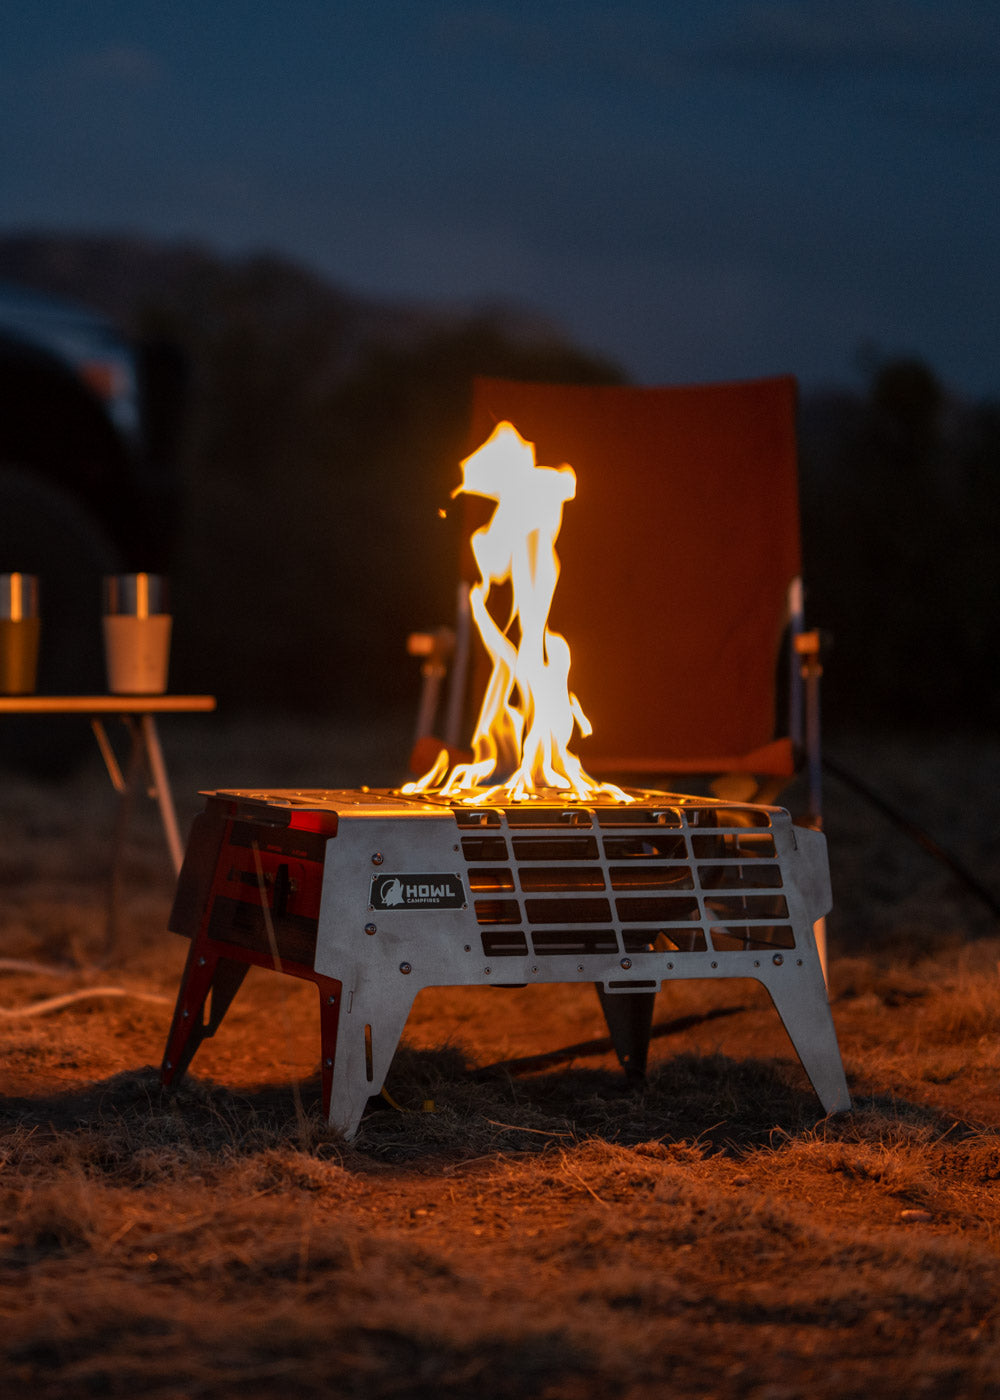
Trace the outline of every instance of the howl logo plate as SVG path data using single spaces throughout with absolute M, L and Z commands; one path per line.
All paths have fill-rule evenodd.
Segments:
M 445 909 L 466 907 L 466 896 L 461 878 L 457 873 L 426 873 L 381 874 L 372 875 L 368 907 L 377 910 L 402 909 Z

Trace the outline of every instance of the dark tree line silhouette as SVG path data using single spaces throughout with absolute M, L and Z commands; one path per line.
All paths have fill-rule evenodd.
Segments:
M 290 706 L 332 714 L 401 704 L 416 694 L 416 668 L 405 656 L 405 633 L 451 617 L 459 544 L 446 509 L 463 451 L 468 384 L 475 373 L 576 382 L 617 382 L 622 374 L 534 320 L 498 309 L 462 314 L 382 306 L 351 297 L 274 256 L 227 262 L 200 249 L 164 247 L 119 239 L 38 238 L 0 239 L 0 276 L 13 276 L 107 309 L 138 337 L 175 350 L 171 365 L 186 364 L 185 406 L 176 440 L 177 468 L 183 476 L 183 512 L 175 556 L 175 685 L 214 689 L 226 706 Z M 801 487 L 809 621 L 831 634 L 823 687 L 828 725 L 987 725 L 999 718 L 995 681 L 1000 573 L 1000 405 L 957 400 L 920 360 L 892 358 L 869 366 L 863 389 L 805 396 L 801 408 Z

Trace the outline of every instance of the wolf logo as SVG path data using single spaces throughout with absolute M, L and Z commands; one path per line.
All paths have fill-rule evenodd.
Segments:
M 402 885 L 398 878 L 393 877 L 384 881 L 380 887 L 379 895 L 384 907 L 391 907 L 405 903 Z

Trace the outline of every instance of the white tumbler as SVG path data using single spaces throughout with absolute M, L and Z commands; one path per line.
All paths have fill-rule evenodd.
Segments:
M 104 579 L 104 614 L 103 619 L 108 688 L 112 694 L 139 695 L 161 694 L 166 691 L 172 619 L 169 611 L 168 580 L 161 575 L 142 573 L 110 575 Z

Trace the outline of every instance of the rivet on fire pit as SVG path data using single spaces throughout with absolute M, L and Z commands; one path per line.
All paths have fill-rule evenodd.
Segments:
M 332 1005 L 336 1003 L 336 998 L 334 995 L 330 995 L 327 999 L 328 1004 Z
M 620 965 L 622 969 L 627 970 L 632 967 L 632 962 L 631 958 L 625 957 L 620 960 Z
M 374 935 L 377 931 L 377 924 L 370 922 L 365 924 L 364 931 L 367 935 Z
M 400 972 L 405 975 L 412 973 L 412 965 L 408 962 L 402 962 L 399 966 Z
M 773 960 L 774 965 L 778 966 L 782 965 L 784 960 L 782 954 L 776 953 L 773 957 L 772 962 Z
M 374 852 L 371 858 L 371 863 L 376 866 L 382 864 L 384 859 L 382 852 Z

